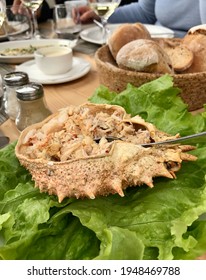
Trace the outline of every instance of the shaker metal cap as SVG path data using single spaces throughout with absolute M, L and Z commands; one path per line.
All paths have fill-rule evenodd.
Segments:
M 41 98 L 44 95 L 43 86 L 40 84 L 32 82 L 31 82 L 27 84 L 17 88 L 16 90 L 17 98 L 24 101 L 29 101 Z
M 11 72 L 4 75 L 3 79 L 5 84 L 9 86 L 21 86 L 29 82 L 29 78 L 27 73 L 19 71 L 15 71 L 17 72 Z

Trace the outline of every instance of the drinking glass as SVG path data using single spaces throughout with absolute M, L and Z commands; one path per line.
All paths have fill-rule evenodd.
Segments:
M 65 4 L 59 4 L 55 5 L 54 10 L 54 15 L 55 31 L 59 38 L 70 39 L 70 40 L 77 39 L 81 30 L 81 24 L 80 17 L 78 9 L 77 10 L 80 1 L 66 1 Z
M 106 27 L 108 19 L 119 5 L 121 1 L 122 0 L 88 0 L 88 4 L 93 11 L 100 17 L 102 25 L 102 37 L 103 43 L 106 43 L 107 36 L 107 27 Z
M 36 16 L 36 12 L 44 0 L 21 0 L 21 1 L 25 7 L 26 7 L 30 10 L 32 17 L 32 23 L 33 27 L 32 36 L 34 39 L 37 38 L 41 37 L 40 36 L 38 28 L 38 25 Z
M 30 14 L 27 8 L 25 6 L 22 12 L 17 12 L 21 10 L 16 6 L 17 11 L 14 11 L 12 6 L 7 6 L 6 9 L 5 29 L 7 38 L 11 41 L 18 40 L 22 40 L 31 39 L 31 36 L 32 26 Z
M 1 27 L 2 26 L 6 15 L 5 16 L 6 8 L 6 4 L 5 0 L 1 0 L 0 5 L 0 29 Z

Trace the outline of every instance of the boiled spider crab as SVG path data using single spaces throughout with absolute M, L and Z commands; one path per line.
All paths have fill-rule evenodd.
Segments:
M 120 196 L 124 196 L 124 189 L 130 186 L 145 184 L 153 188 L 153 178 L 159 176 L 170 178 L 175 178 L 175 174 L 181 167 L 182 160 L 191 161 L 196 160 L 196 157 L 185 152 L 188 152 L 196 147 L 176 144 L 163 146 L 153 146 L 145 148 L 137 144 L 144 143 L 149 143 L 169 139 L 178 138 L 179 135 L 172 136 L 164 132 L 158 130 L 153 124 L 145 122 L 140 116 L 130 117 L 121 106 L 87 103 L 80 106 L 70 106 L 61 110 L 47 118 L 43 122 L 32 125 L 26 128 L 21 134 L 16 147 L 16 155 L 23 166 L 28 169 L 31 174 L 36 186 L 43 192 L 47 192 L 53 195 L 57 195 L 60 203 L 65 197 L 88 198 L 93 199 L 98 196 L 118 193 Z M 108 141 L 109 136 L 114 136 L 122 140 Z M 100 141 L 96 141 L 95 138 L 100 138 Z

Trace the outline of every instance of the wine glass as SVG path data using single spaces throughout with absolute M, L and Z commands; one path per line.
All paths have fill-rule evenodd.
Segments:
M 13 9 L 13 5 L 7 5 L 6 10 L 6 17 L 5 21 L 6 23 L 4 27 L 5 31 L 6 36 L 7 34 L 7 39 L 10 41 L 31 39 L 32 28 L 31 17 L 29 10 L 25 7 L 21 10 L 21 6 L 15 5 L 15 9 Z
M 107 35 L 107 29 L 106 27 L 108 19 L 119 5 L 121 1 L 122 0 L 88 0 L 88 4 L 93 11 L 100 17 L 102 26 L 102 36 L 103 44 L 106 43 Z
M 37 20 L 36 16 L 36 12 L 44 0 L 21 0 L 21 1 L 25 7 L 26 6 L 31 12 L 32 18 L 33 31 L 32 29 L 32 37 L 34 38 L 38 38 L 40 37 L 39 33 Z
M 6 4 L 5 0 L 1 0 L 0 5 L 0 29 L 1 27 L 2 26 L 6 16 Z

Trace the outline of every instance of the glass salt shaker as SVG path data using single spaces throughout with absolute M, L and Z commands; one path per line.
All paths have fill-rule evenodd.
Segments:
M 29 82 L 29 78 L 26 72 L 16 71 L 16 72 L 12 72 L 5 74 L 3 78 L 4 90 L 4 107 L 6 114 L 11 118 L 9 119 L 15 120 L 18 112 L 18 102 L 16 96 L 16 90 L 18 87 L 28 83 Z
M 27 127 L 28 126 L 42 121 L 51 114 L 51 112 L 48 108 L 44 99 L 44 94 L 43 87 L 41 84 L 35 83 L 29 83 L 23 86 L 22 86 L 17 89 L 16 90 L 17 99 L 19 104 L 19 110 L 15 123 L 19 131 L 21 131 Z

